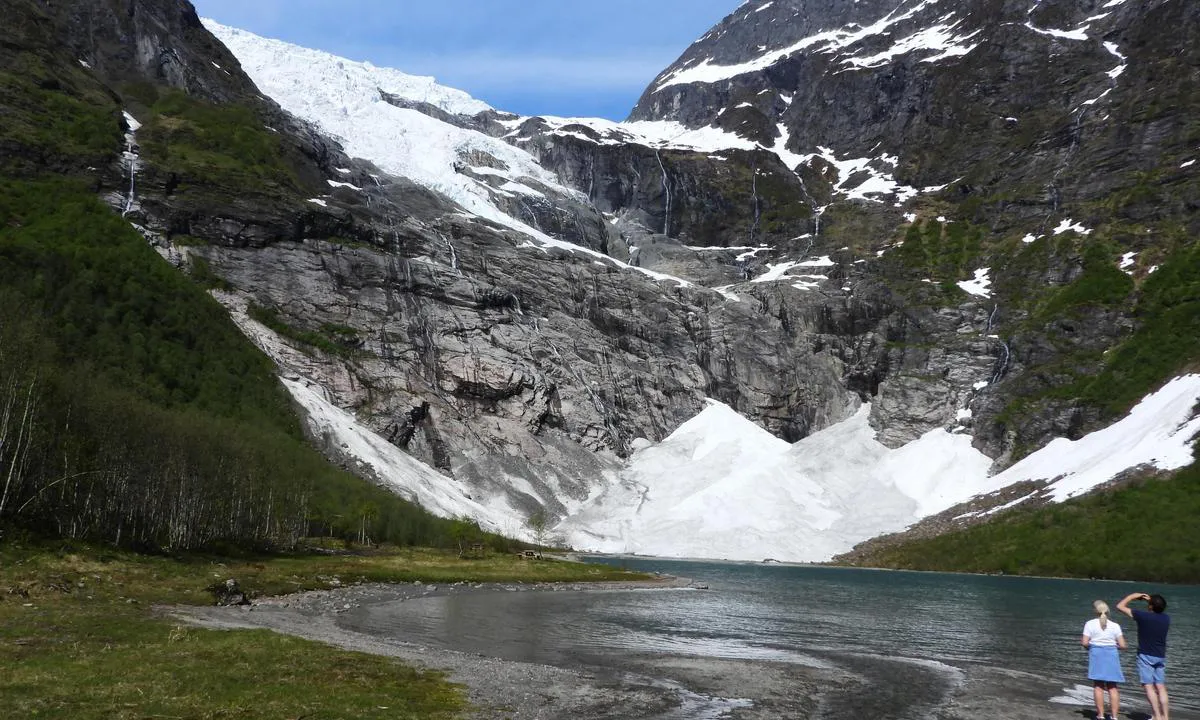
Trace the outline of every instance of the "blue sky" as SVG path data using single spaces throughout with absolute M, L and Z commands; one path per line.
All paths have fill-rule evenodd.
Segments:
M 259 34 L 416 74 L 435 76 L 441 83 L 463 89 L 498 108 L 523 114 L 547 114 L 625 118 L 646 86 L 696 39 L 741 4 L 741 0 L 192 0 L 200 15 Z

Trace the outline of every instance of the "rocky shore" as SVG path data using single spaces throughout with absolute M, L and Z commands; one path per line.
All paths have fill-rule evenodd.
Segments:
M 163 608 L 168 614 L 191 624 L 214 629 L 267 629 L 325 643 L 344 649 L 393 657 L 415 666 L 446 671 L 452 680 L 465 686 L 474 711 L 470 717 L 483 719 L 508 718 L 555 720 L 562 718 L 660 718 L 683 706 L 698 704 L 703 698 L 693 698 L 682 688 L 648 677 L 638 677 L 633 673 L 601 673 L 511 661 L 414 644 L 395 639 L 362 634 L 337 626 L 338 615 L 368 604 L 413 600 L 472 592 L 562 592 L 596 590 L 687 588 L 692 584 L 686 579 L 666 577 L 660 580 L 637 582 L 579 583 L 434 583 L 366 584 L 264 599 L 247 606 Z

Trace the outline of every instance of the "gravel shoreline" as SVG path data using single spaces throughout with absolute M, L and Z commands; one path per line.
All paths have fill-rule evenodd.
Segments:
M 392 657 L 414 666 L 445 671 L 450 680 L 465 686 L 473 720 L 600 720 L 617 717 L 626 720 L 778 720 L 802 718 L 927 718 L 933 720 L 973 720 L 991 716 L 1073 719 L 1091 716 L 1076 705 L 1050 703 L 1049 698 L 1064 694 L 1063 684 L 1034 674 L 986 666 L 950 667 L 936 663 L 857 655 L 831 655 L 828 667 L 783 662 L 649 654 L 623 656 L 618 667 L 564 667 L 513 661 L 356 632 L 338 625 L 339 615 L 367 605 L 470 593 L 545 592 L 684 589 L 695 586 L 686 579 L 665 577 L 651 582 L 543 583 L 366 584 L 264 599 L 243 607 L 167 607 L 160 610 L 181 621 L 212 629 L 268 629 L 350 650 Z M 1126 686 L 1126 719 L 1139 720 L 1136 686 Z M 1176 720 L 1198 720 L 1192 715 L 1172 712 Z
M 160 608 L 165 614 L 195 626 L 218 630 L 268 629 L 349 650 L 393 657 L 415 666 L 446 671 L 450 680 L 465 686 L 473 711 L 468 717 L 481 719 L 514 718 L 537 720 L 674 717 L 673 712 L 706 701 L 668 682 L 621 671 L 588 671 L 512 661 L 422 645 L 350 631 L 337 625 L 337 615 L 365 605 L 443 596 L 469 592 L 566 592 L 690 588 L 693 583 L 683 578 L 664 577 L 660 580 L 626 582 L 568 583 L 431 583 L 365 584 L 256 600 L 251 606 L 215 607 L 175 606 Z M 702 717 L 706 715 L 681 715 L 677 717 Z M 718 699 L 712 704 L 724 706 Z

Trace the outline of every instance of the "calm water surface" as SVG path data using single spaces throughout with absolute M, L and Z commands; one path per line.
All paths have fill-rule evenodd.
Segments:
M 978 663 L 1038 673 L 1061 682 L 1064 689 L 1085 683 L 1086 659 L 1078 640 L 1094 599 L 1104 599 L 1112 605 L 1133 591 L 1161 592 L 1168 600 L 1173 623 L 1169 643 L 1168 681 L 1174 709 L 1200 710 L 1200 587 L 766 565 L 728 564 L 609 558 L 604 561 L 633 569 L 666 572 L 709 584 L 708 591 L 523 592 L 471 594 L 367 607 L 345 616 L 342 623 L 359 630 L 517 660 L 563 665 L 585 664 L 629 652 L 776 660 L 821 666 L 831 654 L 913 659 L 952 674 L 953 668 Z M 1124 655 L 1128 692 L 1140 692 L 1133 664 L 1136 632 L 1131 619 L 1115 614 L 1131 641 Z

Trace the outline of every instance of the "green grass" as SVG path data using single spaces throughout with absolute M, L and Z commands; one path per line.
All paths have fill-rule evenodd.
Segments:
M 18 182 L 0 181 L 0 285 L 23 296 L 27 310 L 44 318 L 65 364 L 90 364 L 114 383 L 163 406 L 191 405 L 223 416 L 242 417 L 292 430 L 298 427 L 287 400 L 274 380 L 273 364 L 244 339 L 223 308 L 157 255 L 131 226 L 103 205 L 80 184 L 63 181 Z
M 365 581 L 576 581 L 644 578 L 612 568 L 551 561 L 528 562 L 503 554 L 479 560 L 459 560 L 451 553 L 426 550 L 377 552 L 363 555 L 307 555 L 230 558 L 197 555 L 178 557 L 148 556 L 84 545 L 9 544 L 0 546 L 0 708 L 0 717 L 88 720 L 167 718 L 430 718 L 458 718 L 467 706 L 462 689 L 437 672 L 419 671 L 389 659 L 338 650 L 265 631 L 221 632 L 185 627 L 153 610 L 154 604 L 212 604 L 208 586 L 235 577 L 245 590 L 258 596 Z
M 338 357 L 349 358 L 361 353 L 355 348 L 355 342 L 358 338 L 357 332 L 354 328 L 333 324 L 324 324 L 319 332 L 298 329 L 286 323 L 276 310 L 251 303 L 248 307 L 249 316 L 282 336 L 312 348 Z
M 121 147 L 121 115 L 113 100 L 107 96 L 78 69 L 54 69 L 32 54 L 22 53 L 14 58 L 13 65 L 0 70 L 0 107 L 3 111 L 0 127 L 0 170 L 6 175 L 75 170 L 87 166 L 104 166 L 114 161 Z
M 1057 291 L 1039 308 L 1038 316 L 1043 320 L 1087 306 L 1132 304 L 1135 330 L 1129 337 L 1103 356 L 1100 361 L 1079 351 L 1063 353 L 1057 363 L 1064 368 L 1096 368 L 1094 373 L 1074 372 L 1072 380 L 1044 391 L 1041 396 L 1062 399 L 1075 398 L 1099 408 L 1110 417 L 1118 417 L 1172 376 L 1196 368 L 1200 362 L 1200 243 L 1180 247 L 1168 255 L 1157 271 L 1149 275 L 1135 291 L 1134 281 L 1115 267 L 1114 252 L 1100 245 L 1089 250 L 1085 260 L 1085 272 L 1076 282 Z
M 1193 244 L 1172 253 L 1158 270 L 1144 281 L 1135 311 L 1137 329 L 1131 337 L 1111 352 L 1102 372 L 1078 389 L 1081 396 L 1113 413 L 1121 413 L 1171 375 L 1195 367 L 1200 360 L 1200 244 Z
M 1154 479 L 1031 511 L 1013 510 L 988 523 L 929 539 L 912 541 L 878 551 L 855 564 L 905 569 L 1102 578 L 1187 583 L 1200 583 L 1200 494 L 1200 464 L 1194 464 L 1170 480 Z
M 957 281 L 970 278 L 980 259 L 982 250 L 983 229 L 964 222 L 952 222 L 944 223 L 933 219 L 914 222 L 906 228 L 903 245 L 893 253 L 908 269 L 943 286 L 953 287 Z
M 171 89 L 160 91 L 150 108 L 150 118 L 139 132 L 139 140 L 144 156 L 158 171 L 175 175 L 179 192 L 186 192 L 194 185 L 218 186 L 226 195 L 246 192 L 287 196 L 300 193 L 300 184 L 295 171 L 286 160 L 288 156 L 279 135 L 266 129 L 264 121 L 254 109 L 235 104 L 215 105 L 191 98 L 181 91 Z
M 1079 307 L 1102 306 L 1106 307 L 1119 306 L 1127 302 L 1135 286 L 1132 278 L 1120 270 L 1117 265 L 1118 252 L 1113 248 L 1102 243 L 1088 243 L 1083 252 L 1083 271 L 1076 280 L 1053 293 L 1037 308 L 1036 317 L 1043 322 L 1061 316 Z

